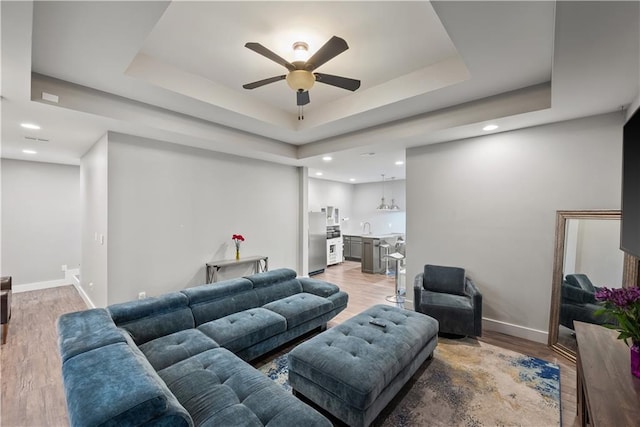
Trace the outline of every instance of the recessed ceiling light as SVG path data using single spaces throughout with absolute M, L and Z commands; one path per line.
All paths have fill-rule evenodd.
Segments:
M 404 164 L 404 161 L 397 161 L 396 160 L 395 165 L 398 165 L 399 166 Z
M 315 175 L 317 176 L 321 176 L 324 174 L 321 172 L 316 172 Z
M 332 159 L 332 157 L 330 156 L 325 156 L 321 159 L 324 161 L 331 161 Z
M 40 126 L 32 123 L 21 123 L 21 127 L 28 129 L 37 130 L 41 129 L 40 128 Z
M 357 180 L 355 178 L 351 178 L 350 177 L 349 181 L 353 182 Z
M 498 128 L 498 126 L 494 124 L 490 124 L 485 126 L 481 129 L 484 131 L 490 131 L 494 130 Z
M 37 151 L 28 149 L 25 149 L 21 151 L 24 153 L 27 154 L 37 154 Z

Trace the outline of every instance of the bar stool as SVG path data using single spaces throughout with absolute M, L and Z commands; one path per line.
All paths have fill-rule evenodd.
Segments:
M 395 269 L 395 295 L 386 297 L 387 301 L 399 304 L 405 303 L 405 295 L 401 295 L 399 284 L 399 280 L 400 264 L 405 257 L 402 253 L 395 252 L 386 256 L 386 259 L 394 259 L 396 264 Z
M 385 272 L 384 274 L 388 276 L 390 272 L 389 267 L 389 262 L 388 260 L 389 256 L 390 244 L 386 243 L 381 243 L 379 246 L 383 252 L 381 256 L 382 259 L 384 259 L 385 265 Z

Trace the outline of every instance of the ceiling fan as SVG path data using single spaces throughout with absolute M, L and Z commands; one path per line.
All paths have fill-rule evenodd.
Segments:
M 246 43 L 245 47 L 283 66 L 289 70 L 288 74 L 269 78 L 242 85 L 246 89 L 253 89 L 282 80 L 286 80 L 289 86 L 296 91 L 298 110 L 298 120 L 304 119 L 302 107 L 310 102 L 309 91 L 316 81 L 333 86 L 352 91 L 357 90 L 360 86 L 360 81 L 354 79 L 333 75 L 314 72 L 319 67 L 343 52 L 349 48 L 345 40 L 334 35 L 330 40 L 325 43 L 313 56 L 305 60 L 308 50 L 308 45 L 303 42 L 297 42 L 293 44 L 294 56 L 294 61 L 290 62 L 258 43 L 252 42 Z

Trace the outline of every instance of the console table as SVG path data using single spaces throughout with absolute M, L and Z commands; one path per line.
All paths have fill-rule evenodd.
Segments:
M 268 271 L 268 256 L 251 256 L 249 257 L 244 257 L 238 260 L 234 259 L 222 260 L 215 261 L 206 264 L 206 283 L 213 283 L 217 281 L 218 277 L 217 273 L 221 268 L 231 266 L 247 264 L 254 264 L 254 269 L 255 273 Z
M 626 344 L 621 340 L 616 339 L 617 332 L 598 325 L 590 324 L 576 321 L 574 324 L 578 347 L 576 367 L 577 367 L 577 414 L 581 426 L 618 426 L 628 426 L 637 425 L 640 418 L 640 379 L 633 376 L 630 370 L 630 351 Z

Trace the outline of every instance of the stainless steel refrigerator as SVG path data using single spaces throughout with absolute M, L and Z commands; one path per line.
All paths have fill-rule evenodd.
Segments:
M 309 257 L 308 261 L 309 265 L 309 275 L 321 273 L 324 271 L 327 265 L 327 243 L 326 214 L 322 212 L 309 212 Z

